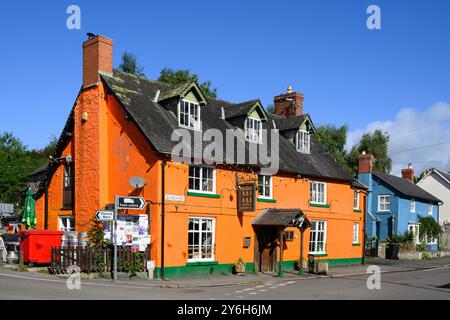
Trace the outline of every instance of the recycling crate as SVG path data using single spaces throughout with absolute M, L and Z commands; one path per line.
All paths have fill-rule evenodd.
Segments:
M 37 264 L 42 265 L 46 264 L 50 264 L 51 260 L 51 247 L 61 247 L 61 243 L 62 237 L 64 232 L 60 231 L 40 230 L 28 230 L 24 231 L 19 231 L 20 251 L 23 252 L 24 262 L 30 266 L 36 265 Z

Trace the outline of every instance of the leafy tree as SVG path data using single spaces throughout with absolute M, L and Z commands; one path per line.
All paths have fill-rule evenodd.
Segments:
M 430 216 L 425 216 L 427 217 L 419 217 L 420 228 L 419 231 L 419 238 L 423 241 L 430 241 L 433 239 L 437 239 L 441 233 L 441 228 L 439 224 L 434 218 Z
M 374 170 L 386 173 L 390 173 L 392 166 L 392 161 L 388 154 L 388 147 L 389 137 L 387 133 L 383 133 L 381 130 L 377 129 L 372 133 L 365 133 L 362 137 L 360 141 L 357 145 L 353 146 L 350 152 L 346 158 L 348 166 L 353 174 L 356 174 L 358 167 L 358 158 L 360 154 L 364 151 L 375 156 Z
M 324 125 L 319 127 L 318 126 L 315 136 L 317 142 L 335 158 L 338 163 L 346 169 L 349 170 L 349 168 L 346 157 L 346 152 L 345 147 L 348 128 L 346 125 L 342 126 L 338 128 L 333 125 Z
M 268 104 L 266 107 L 266 111 L 270 113 L 274 113 L 275 109 L 274 106 L 274 104 Z
M 53 153 L 57 141 L 55 137 L 51 138 L 49 144 L 44 148 L 40 150 L 30 150 L 24 145 L 22 141 L 9 132 L 0 133 L 0 202 L 15 203 L 19 198 L 20 191 L 24 189 L 26 186 L 27 179 L 29 174 L 48 160 L 48 156 Z
M 174 70 L 170 68 L 163 68 L 160 73 L 158 80 L 173 85 L 183 83 L 189 81 L 195 81 L 198 83 L 199 78 L 197 74 L 191 73 L 190 70 L 185 69 L 185 70 L 179 69 L 181 70 Z M 199 84 L 202 91 L 206 98 L 217 98 L 217 88 L 212 88 L 209 80 Z
M 122 57 L 122 62 L 119 66 L 119 70 L 128 73 L 141 77 L 145 77 L 145 75 L 143 71 L 145 67 L 138 65 L 137 58 L 135 54 L 125 51 Z

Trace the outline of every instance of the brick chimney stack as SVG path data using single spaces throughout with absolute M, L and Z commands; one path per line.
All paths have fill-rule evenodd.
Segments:
M 287 93 L 279 95 L 274 97 L 274 113 L 278 115 L 287 116 L 301 116 L 303 113 L 303 102 L 304 98 L 303 94 L 292 91 L 292 87 L 289 85 Z
M 100 81 L 99 77 L 99 73 L 103 73 L 107 75 L 112 75 L 113 71 L 113 40 L 100 35 L 89 34 L 90 38 L 83 43 L 83 89 L 96 84 Z
M 412 164 L 410 163 L 406 169 L 402 169 L 402 178 L 411 181 L 413 184 L 414 182 L 414 169 Z
M 364 150 L 360 156 L 359 154 L 359 162 L 358 169 L 358 173 L 371 173 L 373 169 L 373 165 L 375 160 L 374 156 L 371 154 L 366 154 L 366 152 Z

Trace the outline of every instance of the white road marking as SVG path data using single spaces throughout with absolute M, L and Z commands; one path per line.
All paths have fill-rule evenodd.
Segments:
M 267 292 L 269 290 L 265 289 L 261 289 L 258 291 L 263 292 Z
M 289 282 L 286 283 L 288 284 L 295 284 L 297 282 L 293 281 L 289 281 Z
M 434 268 L 432 269 L 420 270 L 418 271 L 427 272 L 428 272 L 436 270 L 448 269 L 450 268 L 449 266 L 445 266 L 443 267 Z
M 258 293 L 254 292 L 250 292 L 249 294 L 252 295 L 256 295 Z

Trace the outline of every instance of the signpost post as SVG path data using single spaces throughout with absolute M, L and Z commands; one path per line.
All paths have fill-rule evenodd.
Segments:
M 145 206 L 145 199 L 142 197 L 120 196 L 115 196 L 115 202 L 113 216 L 113 242 L 114 246 L 113 261 L 113 279 L 117 281 L 117 221 L 118 209 L 142 210 Z

